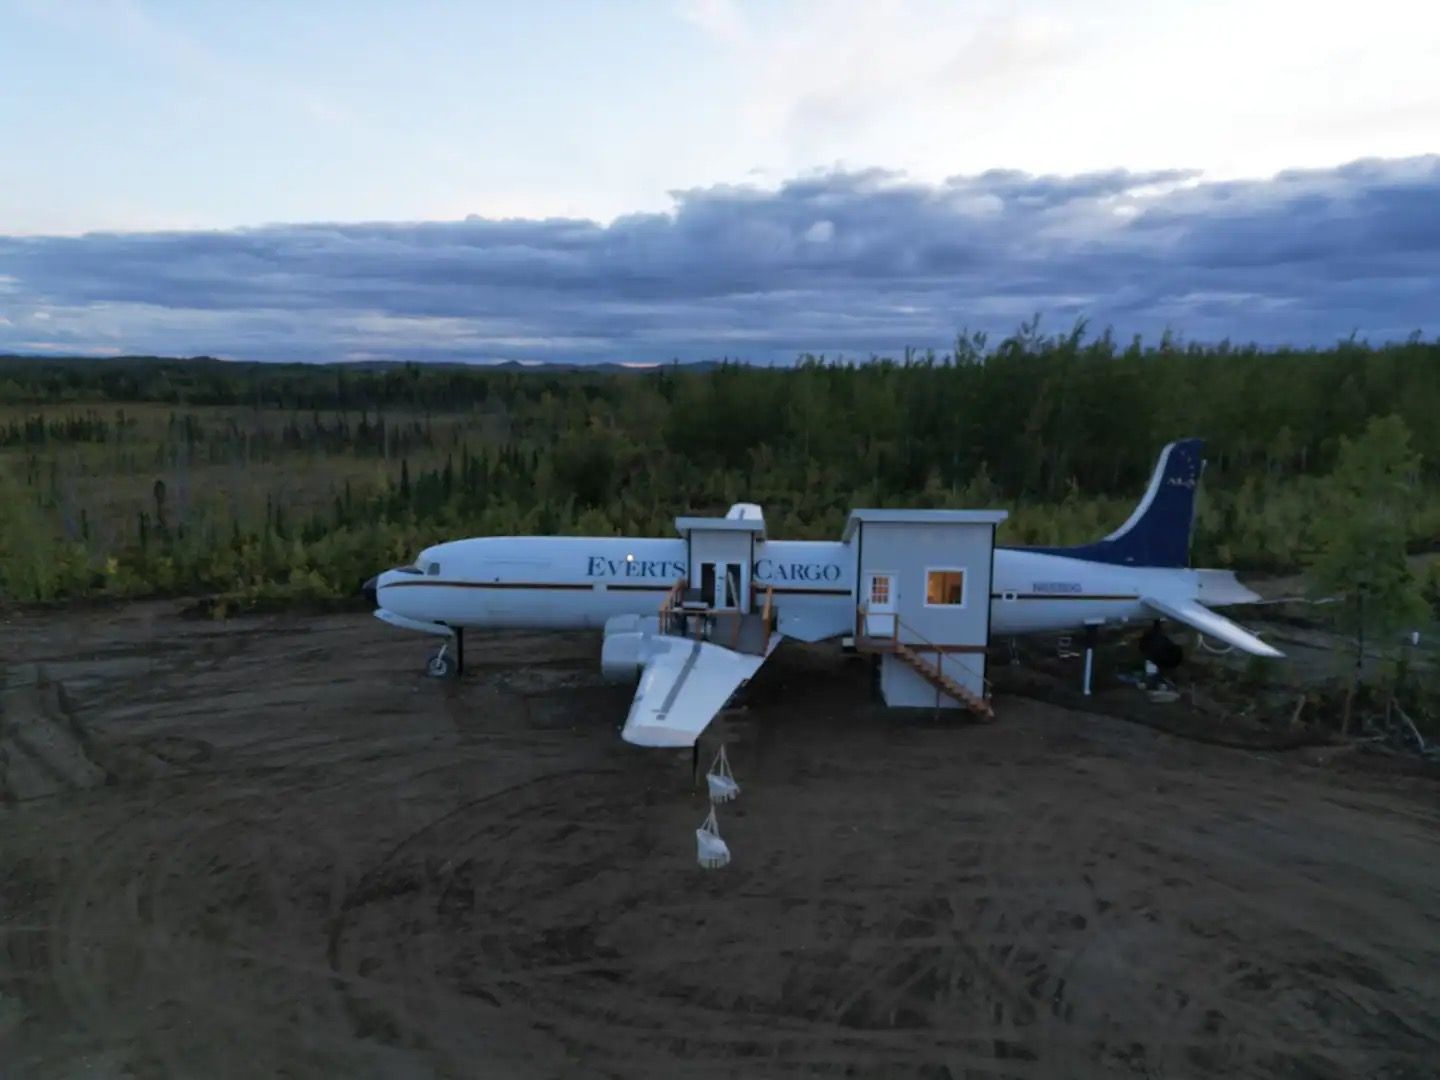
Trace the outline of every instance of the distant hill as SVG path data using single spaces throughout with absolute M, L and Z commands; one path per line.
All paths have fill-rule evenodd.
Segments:
M 76 364 L 95 365 L 112 368 L 172 364 L 200 367 L 222 365 L 228 368 L 259 368 L 276 370 L 293 367 L 339 367 L 356 371 L 383 371 L 418 366 L 430 369 L 452 369 L 513 372 L 552 372 L 575 371 L 617 373 L 642 372 L 677 365 L 693 371 L 701 371 L 720 366 L 721 362 L 712 360 L 687 362 L 675 360 L 653 364 L 613 362 L 587 363 L 541 361 L 533 362 L 506 361 L 500 363 L 422 360 L 312 361 L 261 361 L 218 358 L 206 355 L 179 357 L 148 355 L 96 356 L 75 355 L 0 354 L 0 371 L 9 366 L 30 369 L 37 365 L 51 366 Z

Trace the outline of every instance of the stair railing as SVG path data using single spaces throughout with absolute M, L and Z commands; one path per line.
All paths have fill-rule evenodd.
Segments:
M 862 637 L 878 640 L 888 640 L 894 643 L 898 642 L 898 631 L 900 623 L 898 616 L 892 612 L 884 612 L 878 614 L 891 616 L 890 631 L 888 635 L 877 635 L 870 632 L 867 618 L 869 614 L 869 602 L 862 602 L 856 605 L 856 610 L 854 634 L 857 638 Z
M 892 635 L 892 639 L 899 643 L 899 629 L 903 625 L 908 635 L 914 638 L 927 651 L 933 651 L 935 657 L 934 668 L 937 679 L 946 677 L 943 667 L 943 662 L 947 657 L 952 659 L 970 674 L 979 678 L 984 689 L 984 696 L 988 699 L 991 695 L 991 682 L 984 674 L 967 663 L 960 654 L 945 653 L 942 648 L 931 641 L 909 624 L 902 621 L 897 614 L 894 618 L 895 631 Z
M 663 600 L 659 610 L 661 633 L 673 633 L 675 609 L 688 585 L 687 578 L 681 577 L 676 581 Z

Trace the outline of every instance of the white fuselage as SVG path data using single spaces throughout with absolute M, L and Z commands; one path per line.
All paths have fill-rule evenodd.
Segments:
M 686 540 L 677 538 L 490 537 L 450 541 L 424 550 L 414 566 L 386 571 L 376 580 L 377 604 L 393 623 L 418 630 L 469 629 L 600 629 L 613 615 L 654 615 L 672 587 L 686 572 Z M 1079 630 L 1088 625 L 1114 625 L 1156 617 L 1142 602 L 1143 596 L 1200 601 L 1215 607 L 1254 599 L 1229 571 L 1121 566 L 1017 549 L 996 548 L 994 554 L 990 633 L 996 636 Z M 778 615 L 778 632 L 794 638 L 813 641 L 848 634 L 854 630 L 857 601 L 853 554 L 844 542 L 771 540 L 758 543 L 750 579 L 757 596 L 769 591 Z

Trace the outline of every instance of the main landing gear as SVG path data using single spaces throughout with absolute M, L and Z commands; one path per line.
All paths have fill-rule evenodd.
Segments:
M 426 674 L 433 678 L 458 677 L 464 674 L 464 646 L 463 629 L 453 628 L 453 638 L 444 642 L 436 654 L 429 661 L 426 668 Z M 452 640 L 455 648 L 453 658 L 449 652 Z
M 1183 659 L 1183 648 L 1163 633 L 1160 621 L 1156 620 L 1139 639 L 1139 647 L 1142 657 L 1162 671 L 1170 670 L 1178 666 Z

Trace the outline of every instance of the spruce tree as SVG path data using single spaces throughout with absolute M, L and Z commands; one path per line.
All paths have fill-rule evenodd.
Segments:
M 1420 462 L 1409 446 L 1409 431 L 1401 418 L 1393 416 L 1371 418 L 1363 434 L 1354 440 L 1342 438 L 1338 462 L 1329 480 L 1328 518 L 1320 530 L 1320 545 L 1308 571 L 1314 591 L 1337 600 L 1334 610 L 1336 624 L 1355 638 L 1354 674 L 1346 701 L 1344 725 L 1348 733 L 1354 695 L 1362 680 L 1366 642 L 1422 621 L 1426 613 L 1418 577 L 1410 570 L 1406 557 L 1407 517 Z

